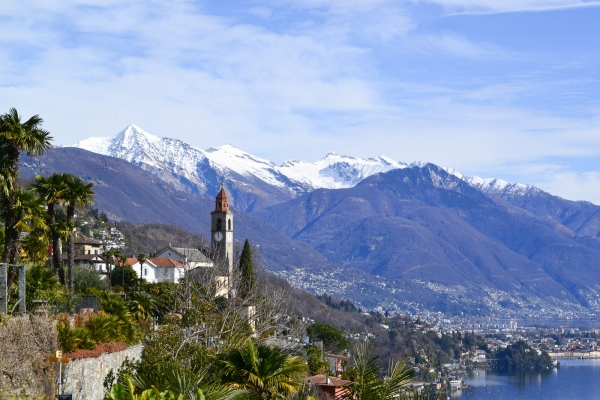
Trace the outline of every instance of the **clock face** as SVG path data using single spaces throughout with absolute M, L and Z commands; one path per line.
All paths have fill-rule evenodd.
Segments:
M 216 232 L 214 235 L 214 237 L 215 241 L 220 242 L 223 238 L 223 234 L 220 232 Z

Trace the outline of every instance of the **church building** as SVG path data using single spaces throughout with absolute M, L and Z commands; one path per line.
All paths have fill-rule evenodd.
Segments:
M 229 198 L 222 183 L 221 188 L 216 198 L 215 205 L 215 209 L 211 214 L 211 250 L 214 256 L 215 267 L 225 268 L 230 277 L 233 272 L 233 214 L 229 207 Z

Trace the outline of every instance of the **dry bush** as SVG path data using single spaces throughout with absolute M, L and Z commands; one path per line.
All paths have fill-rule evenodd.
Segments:
M 56 365 L 48 361 L 48 357 L 54 354 L 57 348 L 57 335 L 53 319 L 47 316 L 25 316 L 23 317 L 12 317 L 2 322 L 0 326 L 0 348 L 2 352 L 0 359 L 0 391 L 7 396 L 31 396 L 38 397 L 44 395 L 49 399 L 54 395 L 56 389 L 55 384 L 58 373 Z
M 32 364 L 38 365 L 47 360 L 48 356 L 53 355 L 58 347 L 57 340 L 57 335 L 54 323 L 50 317 L 44 316 L 25 316 L 23 317 L 14 317 L 7 320 L 4 324 L 0 326 L 0 335 L 3 353 L 0 359 L 0 374 L 7 376 L 12 379 L 19 375 L 25 375 L 31 368 Z

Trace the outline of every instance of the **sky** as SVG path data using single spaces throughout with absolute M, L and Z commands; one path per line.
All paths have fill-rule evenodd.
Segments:
M 91 136 L 113 136 L 131 123 L 157 136 L 177 138 L 204 149 L 230 143 L 243 150 L 279 163 L 289 159 L 316 161 L 331 152 L 362 157 L 384 155 L 404 162 L 427 161 L 472 175 L 534 185 L 567 199 L 600 202 L 600 0 L 265 0 L 261 1 L 101 0 L 4 0 L 0 8 L 0 113 L 15 107 L 25 118 L 39 113 L 57 145 L 70 144 Z

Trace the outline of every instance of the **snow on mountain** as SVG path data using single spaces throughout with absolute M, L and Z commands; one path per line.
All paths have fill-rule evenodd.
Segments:
M 314 163 L 299 161 L 288 161 L 279 166 L 269 161 L 242 151 L 229 144 L 206 150 L 202 150 L 176 139 L 162 138 L 150 134 L 135 125 L 129 125 L 126 129 L 112 137 L 90 138 L 81 141 L 71 147 L 78 147 L 97 153 L 123 159 L 143 168 L 172 183 L 173 175 L 190 182 L 199 188 L 200 193 L 208 186 L 219 185 L 211 180 L 233 179 L 233 173 L 252 181 L 258 180 L 270 185 L 296 194 L 319 188 L 341 188 L 353 186 L 365 178 L 373 174 L 407 166 L 383 156 L 365 159 L 339 155 L 332 153 Z
M 126 160 L 150 172 L 181 190 L 203 193 L 218 187 L 223 179 L 242 185 L 267 185 L 293 196 L 316 189 L 323 188 L 335 189 L 351 187 L 371 175 L 409 166 L 384 156 L 372 158 L 360 158 L 330 153 L 314 163 L 295 160 L 285 162 L 279 166 L 270 161 L 245 152 L 229 144 L 207 150 L 203 150 L 177 139 L 163 138 L 150 134 L 135 125 L 131 125 L 112 137 L 94 137 L 83 140 L 70 147 L 78 147 L 93 152 Z M 505 197 L 525 194 L 537 188 L 520 184 L 513 184 L 494 178 L 487 179 L 466 176 L 451 168 L 443 168 L 448 172 L 487 194 Z M 410 166 L 422 166 L 428 163 L 414 162 Z
M 521 196 L 539 191 L 540 189 L 532 185 L 526 185 L 519 183 L 513 184 L 497 178 L 483 178 L 476 176 L 466 176 L 452 168 L 449 168 L 443 167 L 449 174 L 453 175 L 466 182 L 471 186 L 487 194 L 500 197 L 517 196 Z
M 112 137 L 91 137 L 78 142 L 74 145 L 64 145 L 61 147 L 75 147 L 84 149 L 98 154 L 107 155 L 109 154 L 109 149 L 112 142 Z
M 226 175 L 228 170 L 233 171 L 245 177 L 255 177 L 269 184 L 280 188 L 285 186 L 285 182 L 282 181 L 277 165 L 269 161 L 247 153 L 228 143 L 224 145 L 216 148 L 211 148 L 205 151 L 205 155 L 222 174 Z
M 329 153 L 322 159 L 314 163 L 299 161 L 287 161 L 281 165 L 280 170 L 282 174 L 310 189 L 325 188 L 343 188 L 352 187 L 367 177 L 374 174 L 400 168 L 406 168 L 406 164 L 397 162 L 384 156 L 365 159 Z

